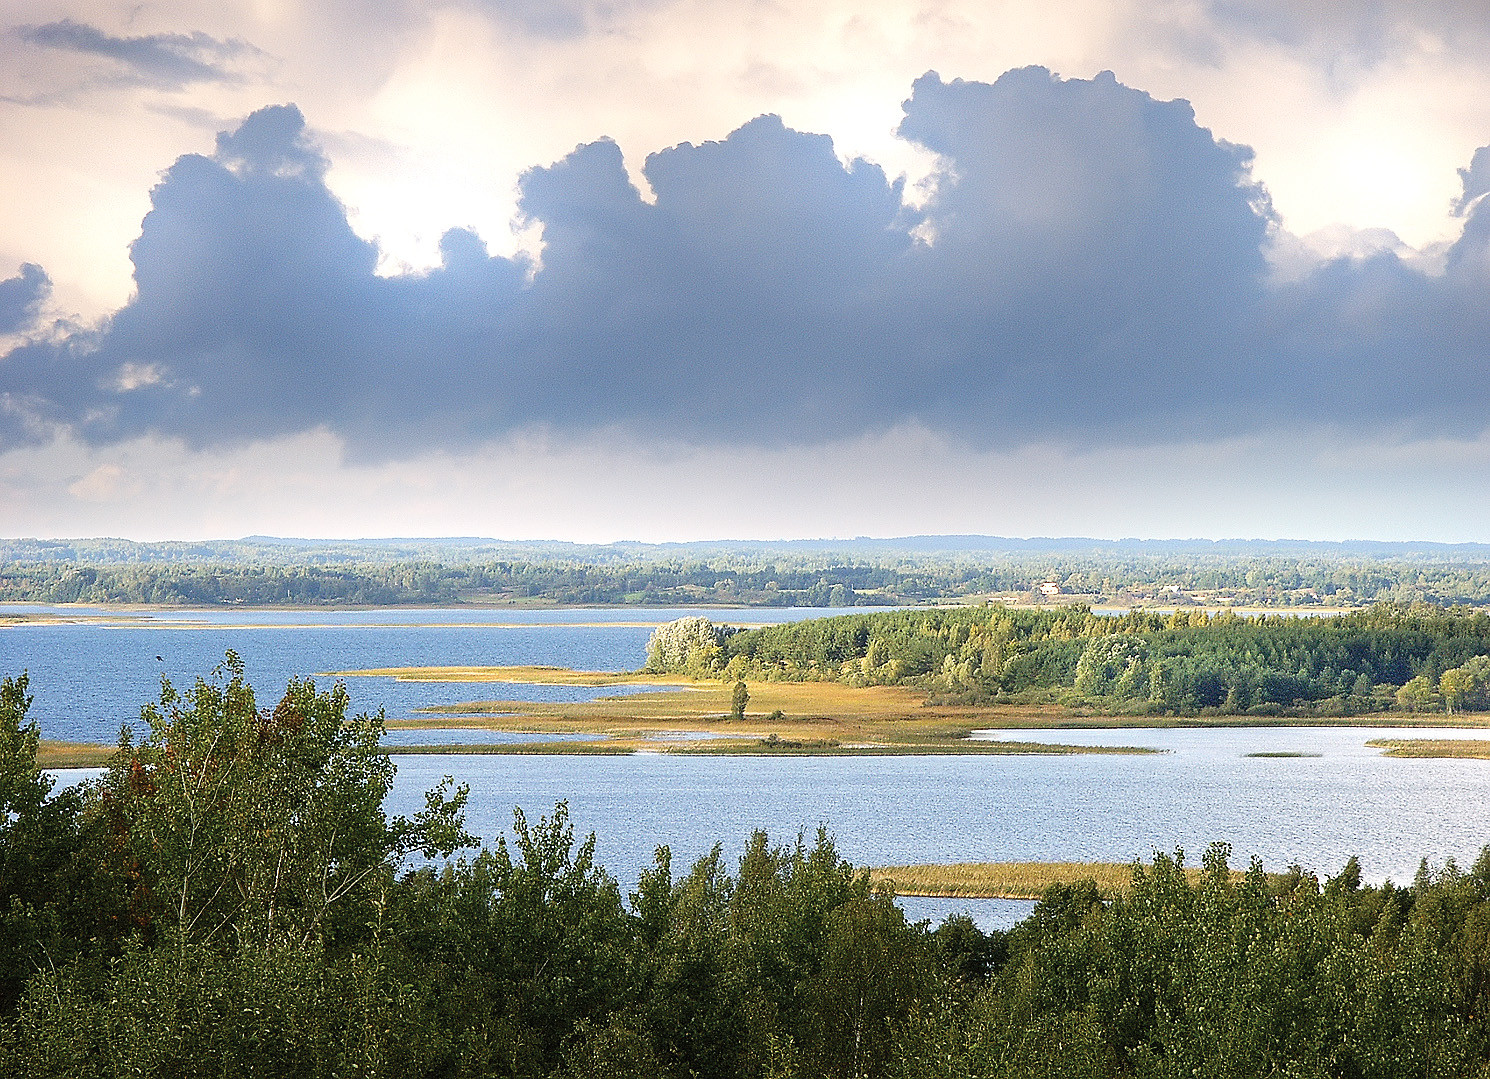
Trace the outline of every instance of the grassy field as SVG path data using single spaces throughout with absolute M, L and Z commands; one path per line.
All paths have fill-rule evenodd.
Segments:
M 871 883 L 888 882 L 899 895 L 960 898 L 1038 899 L 1051 884 L 1093 880 L 1102 892 L 1109 894 L 1127 889 L 1132 885 L 1133 868 L 1131 864 L 1095 862 L 1009 862 L 1005 863 L 964 863 L 945 865 L 914 865 L 877 867 L 870 870 Z M 1192 882 L 1198 879 L 1203 870 L 1188 866 L 1185 871 Z M 1233 869 L 1232 878 L 1238 881 L 1244 874 Z
M 1405 758 L 1425 758 L 1490 759 L 1490 740 L 1450 739 L 1372 739 L 1366 745 L 1384 749 L 1383 756 Z
M 422 709 L 432 719 L 390 721 L 389 727 L 410 728 L 450 726 L 604 735 L 610 748 L 711 755 L 759 755 L 1010 754 L 1148 752 L 1140 747 L 1088 747 L 1041 743 L 993 743 L 968 741 L 969 732 L 981 726 L 1052 727 L 1052 722 L 1037 723 L 1031 710 L 927 706 L 921 693 L 900 687 L 852 687 L 830 682 L 748 682 L 749 702 L 742 721 L 729 717 L 732 684 L 679 678 L 533 667 L 388 669 L 342 673 L 433 681 L 525 683 L 595 686 L 630 684 L 666 685 L 667 689 L 574 703 L 541 703 L 506 700 L 474 701 Z M 695 742 L 677 742 L 678 734 L 698 731 L 715 737 Z
M 525 683 L 602 687 L 612 685 L 662 685 L 667 689 L 576 703 L 537 703 L 503 699 L 470 701 L 420 710 L 432 719 L 390 722 L 390 726 L 413 727 L 458 724 L 508 730 L 603 734 L 616 743 L 640 749 L 725 755 L 766 753 L 859 754 L 1111 752 L 1110 748 L 1063 746 L 1057 738 L 1021 747 L 968 741 L 968 733 L 981 727 L 1026 730 L 1136 727 L 1298 725 L 1490 725 L 1490 716 L 1392 715 L 1287 721 L 1249 716 L 1129 716 L 1084 713 L 1057 705 L 927 705 L 923 692 L 905 687 L 878 686 L 857 688 L 834 682 L 750 682 L 745 719 L 729 719 L 731 684 L 637 673 L 588 672 L 552 667 L 421 667 L 332 672 L 423 681 Z M 705 743 L 669 744 L 655 735 L 701 730 L 718 736 Z M 1142 747 L 1121 747 L 1116 752 L 1142 751 Z

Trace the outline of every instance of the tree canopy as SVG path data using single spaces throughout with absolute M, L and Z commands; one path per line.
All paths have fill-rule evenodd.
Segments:
M 1354 859 L 1325 881 L 1306 871 L 1231 873 L 1225 846 L 1212 846 L 1192 879 L 1180 850 L 1133 869 L 1130 888 L 1106 895 L 1091 881 L 1049 887 L 1031 915 L 1008 932 L 983 932 L 967 917 L 910 923 L 890 893 L 841 857 L 828 831 L 778 844 L 759 831 L 731 858 L 720 846 L 678 875 L 665 845 L 629 894 L 595 859 L 595 836 L 577 840 L 564 802 L 535 821 L 517 809 L 510 839 L 464 855 L 463 791 L 433 790 L 415 819 L 387 819 L 380 806 L 392 769 L 376 750 L 379 716 L 346 717 L 345 693 L 292 681 L 274 708 L 259 707 L 233 655 L 217 673 L 182 694 L 166 683 L 102 780 L 58 791 L 37 767 L 26 676 L 0 680 L 0 1071 L 31 1077 L 466 1077 L 726 1079 L 954 1079 L 1067 1076 L 1088 1079 L 1245 1079 L 1266 1074 L 1311 1079 L 1476 1079 L 1490 1064 L 1490 848 L 1469 868 L 1424 865 L 1412 882 L 1366 885 Z M 1125 671 L 1123 651 L 1102 653 Z
M 683 653 L 652 651 L 649 669 L 728 679 L 829 680 L 855 685 L 886 684 L 919 687 L 940 701 L 1061 700 L 1130 713 L 1347 714 L 1401 708 L 1490 708 L 1490 614 L 1465 608 L 1383 604 L 1331 617 L 1252 616 L 1184 610 L 1103 615 L 1082 606 L 1037 610 L 991 606 L 887 611 L 807 620 L 710 637 L 710 626 L 693 619 L 687 631 L 703 645 Z M 678 631 L 673 624 L 659 628 L 654 642 Z

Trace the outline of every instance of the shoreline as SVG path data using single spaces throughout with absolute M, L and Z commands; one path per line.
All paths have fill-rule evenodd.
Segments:
M 1371 603 L 1352 606 L 1234 605 L 1215 603 L 1175 603 L 1135 604 L 1111 603 L 1085 595 L 1071 595 L 1062 602 L 1034 603 L 1018 599 L 996 596 L 974 596 L 923 603 L 859 604 L 844 608 L 822 608 L 768 604 L 694 602 L 657 606 L 634 604 L 574 604 L 525 601 L 386 604 L 327 603 L 323 604 L 155 604 L 99 602 L 76 602 L 54 603 L 32 600 L 0 600 L 0 618 L 9 616 L 8 607 L 40 607 L 126 613 L 203 612 L 275 612 L 457 610 L 584 611 L 708 610 L 713 611 L 742 610 L 776 611 L 801 610 L 835 610 L 847 615 L 919 608 L 956 608 L 995 605 L 1014 610 L 1038 610 L 1080 606 L 1100 612 L 1126 613 L 1134 610 L 1168 615 L 1178 610 L 1217 613 L 1229 611 L 1243 618 L 1279 614 L 1335 616 L 1370 609 Z
M 1139 715 L 1079 712 L 1058 704 L 998 704 L 978 706 L 927 704 L 921 691 L 901 686 L 852 687 L 836 682 L 749 682 L 749 708 L 737 718 L 731 714 L 731 684 L 645 672 L 586 671 L 552 666 L 379 668 L 322 672 L 316 678 L 379 677 L 415 682 L 613 687 L 649 687 L 649 691 L 568 702 L 477 700 L 420 707 L 414 716 L 385 721 L 389 731 L 440 731 L 448 741 L 385 746 L 389 755 L 612 755 L 658 753 L 691 756 L 1012 756 L 1155 753 L 1161 750 L 1140 744 L 1100 746 L 1063 743 L 1055 733 L 1050 741 L 972 738 L 981 729 L 1011 732 L 1101 730 L 1141 731 L 1179 729 L 1354 728 L 1364 730 L 1490 729 L 1490 713 L 1372 713 L 1351 716 Z M 1399 735 L 1382 755 L 1490 760 L 1490 739 L 1406 739 Z M 38 754 L 50 767 L 96 766 L 113 754 L 112 745 L 44 739 Z M 459 741 L 444 731 L 497 731 L 510 735 L 567 735 L 564 740 Z

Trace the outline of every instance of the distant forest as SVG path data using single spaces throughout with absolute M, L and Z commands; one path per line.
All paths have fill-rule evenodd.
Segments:
M 257 537 L 234 541 L 142 544 L 124 540 L 0 540 L 0 602 L 97 603 L 220 606 L 412 605 L 893 606 L 999 598 L 1010 601 L 1175 606 L 1350 607 L 1377 602 L 1490 605 L 1490 545 L 1213 541 L 1020 540 L 953 536 L 881 540 L 588 545 L 484 540 L 301 541 Z
M 1490 709 L 1490 614 L 1468 610 L 1382 604 L 1334 617 L 1212 615 L 1200 610 L 1099 615 L 1079 606 L 1056 610 L 1012 610 L 997 606 L 909 610 L 809 620 L 739 632 L 694 616 L 657 628 L 649 645 L 648 669 L 727 679 L 827 680 L 856 685 L 901 685 L 924 689 L 934 701 L 947 703 L 1056 702 L 1129 714 L 1353 715 L 1396 708 L 1411 711 Z

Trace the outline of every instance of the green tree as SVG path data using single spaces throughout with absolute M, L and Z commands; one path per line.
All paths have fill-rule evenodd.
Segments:
M 684 673 L 707 677 L 718 668 L 723 658 L 723 645 L 736 631 L 734 627 L 715 624 L 703 617 L 690 616 L 657 626 L 648 640 L 646 671 L 661 673 Z
M 100 872 L 104 838 L 82 820 L 82 791 L 72 787 L 53 794 L 54 782 L 37 765 L 38 727 L 25 718 L 32 701 L 27 674 L 0 679 L 0 1016 L 15 1008 L 27 980 L 40 969 L 64 963 L 89 950 L 106 949 L 119 930 L 121 912 L 108 878 Z
M 926 934 L 908 925 L 888 893 L 850 899 L 833 909 L 824 922 L 819 970 L 807 982 L 804 995 L 813 1021 L 805 1033 L 803 1051 L 812 1073 L 841 1079 L 884 1074 L 894 1049 L 896 1029 L 931 992 L 933 968 Z
M 741 680 L 734 685 L 731 697 L 731 718 L 737 720 L 743 720 L 745 716 L 745 709 L 749 699 L 749 693 L 745 682 Z
M 168 928 L 182 941 L 269 940 L 282 933 L 304 944 L 326 932 L 328 918 L 343 907 L 370 905 L 406 854 L 442 855 L 473 842 L 463 829 L 464 786 L 449 797 L 450 779 L 428 794 L 426 808 L 412 820 L 386 818 L 381 807 L 395 769 L 378 745 L 383 729 L 382 714 L 346 719 L 348 696 L 341 685 L 320 694 L 312 681 L 292 680 L 276 708 L 258 710 L 240 659 L 230 650 L 211 683 L 200 679 L 185 696 L 163 679 L 160 699 L 141 710 L 149 733 L 136 745 L 126 729 L 95 805 L 120 838 L 124 870 L 135 884 L 131 900 L 136 920 L 153 932 Z
M 1452 715 L 1473 692 L 1475 687 L 1473 673 L 1462 666 L 1445 670 L 1439 680 L 1439 691 L 1443 697 L 1447 711 Z
M 1438 699 L 1438 695 L 1431 680 L 1425 675 L 1420 674 L 1411 679 L 1396 690 L 1395 699 L 1399 708 L 1414 712 L 1425 711 L 1432 707 Z
M 608 1049 L 646 1054 L 619 1030 L 604 1030 L 635 991 L 630 949 L 632 926 L 625 913 L 615 880 L 593 862 L 594 835 L 576 845 L 565 802 L 531 825 L 520 809 L 514 811 L 514 848 L 501 837 L 497 845 L 436 872 L 428 868 L 410 876 L 393 894 L 388 916 L 390 947 L 399 953 L 398 965 L 406 981 L 419 985 L 435 1016 L 432 1025 L 445 1033 L 448 1059 L 438 1074 L 470 1076 L 550 1076 L 562 1063 L 567 1042 L 578 1033 L 589 1044 L 572 1052 L 577 1071 L 591 1070 L 596 1055 Z
M 1472 657 L 1458 667 L 1445 670 L 1440 681 L 1440 689 L 1451 709 L 1480 710 L 1490 707 L 1490 656 L 1478 655 Z

